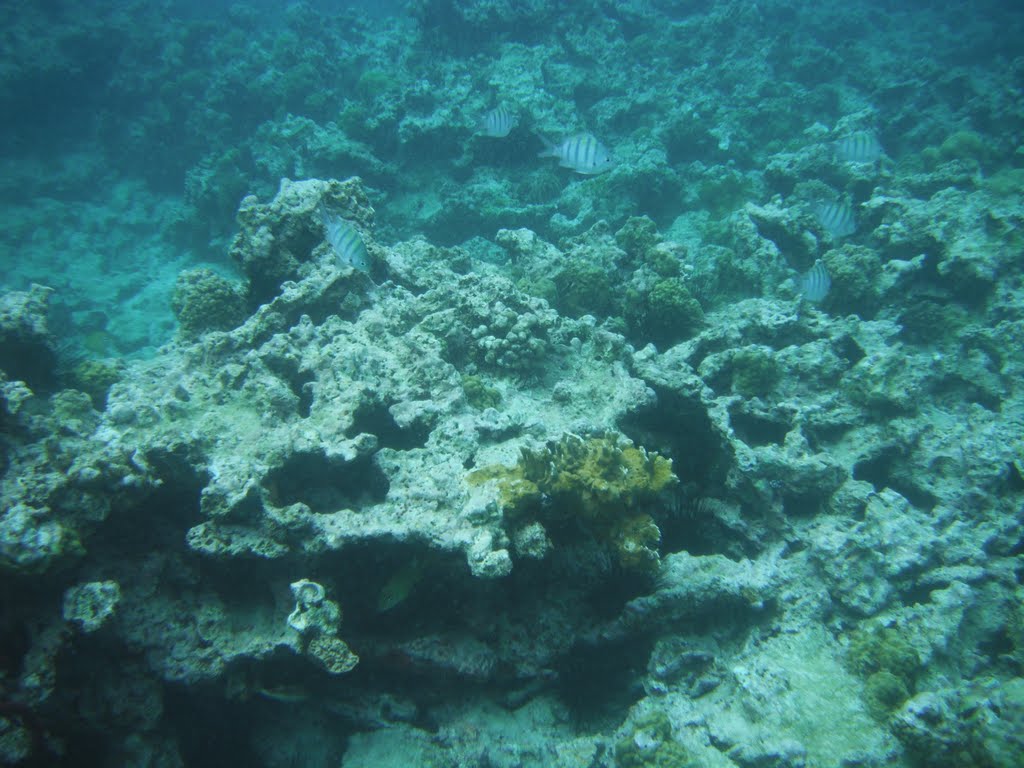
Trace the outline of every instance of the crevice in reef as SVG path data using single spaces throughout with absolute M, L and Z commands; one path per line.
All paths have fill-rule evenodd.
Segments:
M 633 682 L 646 663 L 651 643 L 647 638 L 632 636 L 606 641 L 579 641 L 595 628 L 616 622 L 629 601 L 652 590 L 650 578 L 625 572 L 586 546 L 560 548 L 546 561 L 521 560 L 510 576 L 500 581 L 467 580 L 465 560 L 455 553 L 439 553 L 422 544 L 376 542 L 372 546 L 356 544 L 321 560 L 309 575 L 323 583 L 344 607 L 345 639 L 360 656 L 360 665 L 346 677 L 346 696 L 382 690 L 413 714 L 441 703 L 481 695 L 522 702 L 540 690 L 551 690 L 582 720 L 611 718 L 642 695 Z
M 707 410 L 698 403 L 681 397 L 678 393 L 655 386 L 658 406 L 628 416 L 622 420 L 620 427 L 623 433 L 636 443 L 672 459 L 674 472 L 684 482 L 692 478 L 700 478 L 703 483 L 710 486 L 722 485 L 725 480 L 725 468 L 729 462 L 723 445 L 715 433 Z
M 96 529 L 89 539 L 89 548 L 119 558 L 131 553 L 146 552 L 163 547 L 170 540 L 203 520 L 200 508 L 201 491 L 209 481 L 208 475 L 195 471 L 195 456 L 183 445 L 174 450 L 154 450 L 147 453 L 146 460 L 160 482 L 137 503 L 113 505 L 104 525 Z
M 632 637 L 615 643 L 597 644 L 578 642 L 560 661 L 556 668 L 558 693 L 581 727 L 615 727 L 617 718 L 644 695 L 643 689 L 633 683 L 642 676 L 654 642 L 646 637 Z
M 258 754 L 252 750 L 250 729 L 253 715 L 247 703 L 226 701 L 212 692 L 208 696 L 198 695 L 196 691 L 188 687 L 167 686 L 164 698 L 164 706 L 171 722 L 177 723 L 176 730 L 182 756 L 186 765 L 200 768 L 227 765 L 259 765 L 263 764 Z
M 304 418 L 309 416 L 313 400 L 313 382 L 315 382 L 315 374 L 311 371 L 298 369 L 296 361 L 277 359 L 269 359 L 267 364 L 288 386 L 291 391 L 298 399 L 298 414 Z
M 329 458 L 322 453 L 306 452 L 291 455 L 283 464 L 267 473 L 264 483 L 274 505 L 283 506 L 302 502 L 316 513 L 330 513 L 345 508 L 356 509 L 381 502 L 386 498 L 390 485 L 387 476 L 379 469 L 370 456 L 365 456 L 349 462 Z
M 910 503 L 919 509 L 926 511 L 932 510 L 938 502 L 934 494 L 900 477 L 897 461 L 902 455 L 902 451 L 893 445 L 871 457 L 863 459 L 854 464 L 852 472 L 854 479 L 870 482 L 878 493 L 885 488 L 891 488 L 907 499 Z
M 750 446 L 756 447 L 768 445 L 782 445 L 790 428 L 788 424 L 783 423 L 751 413 L 746 413 L 734 408 L 729 411 L 730 424 L 740 440 Z
M 379 446 L 399 450 L 407 450 L 424 447 L 429 437 L 430 429 L 426 424 L 418 424 L 405 428 L 400 427 L 393 418 L 387 405 L 379 401 L 372 400 L 362 403 L 355 411 L 351 430 L 353 434 L 370 433 L 377 437 Z

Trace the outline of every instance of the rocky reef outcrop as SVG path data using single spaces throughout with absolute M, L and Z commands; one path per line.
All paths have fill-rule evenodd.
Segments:
M 1021 716 L 1011 688 L 996 705 L 978 697 L 1012 668 L 1024 644 L 1016 566 L 1021 541 L 1020 314 L 1016 287 L 996 281 L 1009 255 L 961 253 L 969 237 L 947 236 L 935 256 L 886 259 L 860 315 L 845 310 L 865 253 L 849 244 L 824 251 L 837 288 L 819 308 L 799 297 L 772 238 L 800 232 L 800 211 L 750 207 L 733 217 L 735 265 L 717 264 L 714 275 L 743 271 L 743 261 L 774 253 L 777 287 L 769 296 L 707 299 L 708 263 L 639 220 L 613 238 L 600 226 L 564 250 L 523 229 L 500 238 L 517 255 L 512 277 L 460 248 L 439 248 L 420 238 L 386 247 L 372 239 L 373 213 L 358 179 L 284 181 L 272 201 L 244 200 L 232 251 L 247 281 L 241 288 L 204 274 L 183 283 L 192 318 L 215 317 L 211 326 L 194 323 L 157 357 L 118 368 L 101 402 L 73 388 L 44 386 L 5 363 L 0 567 L 19 598 L 0 631 L 19 661 L 0 702 L 6 755 L 60 753 L 98 732 L 115 755 L 186 762 L 191 747 L 167 724 L 225 707 L 262 727 L 237 738 L 269 765 L 292 743 L 281 723 L 337 751 L 333 728 L 343 726 L 354 765 L 389 745 L 453 764 L 561 761 L 563 765 L 865 765 L 935 751 L 1008 765 L 997 743 Z M 635 348 L 609 319 L 564 314 L 526 290 L 548 266 L 585 258 L 611 269 L 633 252 L 704 297 L 701 321 L 672 346 Z M 347 206 L 377 264 L 369 275 L 339 264 L 324 243 L 315 210 L 324 199 Z M 976 296 L 946 329 L 913 322 L 913 307 L 959 285 L 967 274 L 980 283 Z M 514 749 L 495 746 L 495 733 L 518 717 L 534 717 L 534 733 Z M 894 214 L 917 203 L 880 203 L 873 237 L 895 248 Z M 617 720 L 586 735 L 567 726 L 566 716 Z M 45 306 L 16 294 L 3 303 L 41 317 Z M 923 214 L 900 241 L 927 240 L 930 217 Z M 45 329 L 27 337 L 46 347 L 45 324 L 10 321 L 11 328 Z M 964 212 L 945 231 L 970 233 L 977 220 Z M 49 725 L 73 710 L 81 720 L 74 731 Z M 995 644 L 1006 652 L 986 661 L 980 651 Z

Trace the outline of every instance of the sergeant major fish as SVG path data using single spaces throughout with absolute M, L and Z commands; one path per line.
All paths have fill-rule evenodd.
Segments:
M 325 232 L 325 236 L 339 262 L 343 266 L 350 266 L 365 273 L 370 271 L 370 258 L 364 243 L 356 228 L 337 214 L 330 212 L 322 203 L 319 207 L 319 213 Z
M 823 262 L 819 258 L 808 271 L 799 277 L 798 283 L 801 294 L 808 300 L 812 302 L 821 302 L 827 295 L 831 286 L 831 278 Z
M 838 238 L 853 234 L 856 229 L 856 222 L 853 210 L 848 202 L 840 201 L 819 202 L 812 209 L 819 224 L 831 234 L 833 238 Z
M 843 137 L 835 141 L 833 146 L 837 158 L 843 162 L 860 163 L 868 163 L 877 161 L 885 152 L 874 133 L 866 131 L 861 131 Z
M 615 162 L 611 154 L 591 133 L 581 133 L 569 137 L 556 144 L 542 136 L 538 136 L 545 143 L 545 149 L 538 154 L 539 157 L 554 157 L 560 159 L 560 166 L 571 169 L 585 175 L 594 175 L 602 173 L 614 167 Z
M 517 116 L 510 110 L 503 106 L 499 106 L 482 117 L 478 126 L 478 132 L 488 137 L 501 138 L 506 137 L 517 124 Z

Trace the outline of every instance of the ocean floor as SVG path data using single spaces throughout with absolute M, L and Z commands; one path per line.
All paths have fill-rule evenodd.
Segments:
M 425 0 L 369 6 L 104 2 L 13 4 L 0 8 L 0 135 L 0 764 L 20 766 L 348 768 L 1022 768 L 1024 756 L 1024 12 L 1005 4 L 726 2 L 532 2 Z

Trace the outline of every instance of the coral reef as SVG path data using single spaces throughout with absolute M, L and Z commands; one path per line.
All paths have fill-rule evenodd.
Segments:
M 102 582 L 92 582 L 76 585 L 65 592 L 62 613 L 65 620 L 76 623 L 84 633 L 92 633 L 102 627 L 116 610 L 121 597 L 120 585 L 112 580 Z
M 55 339 L 50 332 L 47 321 L 48 306 L 53 290 L 45 286 L 34 284 L 29 291 L 5 293 L 0 299 L 0 365 L 10 378 L 25 382 L 28 386 L 38 388 L 51 388 L 55 382 L 54 374 L 57 360 Z
M 318 661 L 330 674 L 343 674 L 352 670 L 358 662 L 358 658 L 337 635 L 342 616 L 338 603 L 327 599 L 324 587 L 316 582 L 301 580 L 289 585 L 296 601 L 296 607 L 287 619 L 288 626 L 303 636 L 307 654 Z
M 672 726 L 667 714 L 659 710 L 653 710 L 645 716 L 638 718 L 634 724 L 634 730 L 615 745 L 615 765 L 619 768 L 667 768 L 672 765 L 681 768 L 695 768 L 701 763 L 690 760 L 687 750 L 672 739 Z
M 704 313 L 699 303 L 691 294 L 683 281 L 678 278 L 669 278 L 656 281 L 645 290 L 630 292 L 627 296 L 626 320 L 630 324 L 634 338 L 647 340 L 659 346 L 670 346 L 692 335 L 700 326 L 704 318 Z
M 766 3 L 597 3 L 419 0 L 382 22 L 387 2 L 355 11 L 299 2 L 286 8 L 180 8 L 174 4 L 6 4 L 0 11 L 4 159 L 0 324 L 0 763 L 20 765 L 489 766 L 504 767 L 1016 766 L 1023 751 L 1024 335 L 1020 11 L 1006 3 L 975 8 Z M 595 135 L 618 161 L 606 174 L 587 178 L 538 163 L 539 138 Z M 338 266 L 319 209 L 332 210 L 359 234 L 371 256 L 367 273 Z M 479 118 L 499 104 L 514 110 L 517 125 L 503 138 L 478 134 Z M 849 204 L 853 231 L 828 231 L 812 212 L 824 200 Z M 836 145 L 853 136 L 873 136 L 883 151 L 861 163 Z M 825 296 L 808 296 L 801 278 L 819 261 L 831 279 Z
M 623 567 L 655 572 L 659 563 L 658 545 L 661 537 L 657 524 L 644 509 L 677 482 L 669 460 L 655 453 L 650 454 L 615 435 L 586 438 L 568 434 L 537 451 L 522 447 L 518 463 L 513 467 L 494 466 L 481 468 L 470 473 L 466 480 L 474 486 L 495 480 L 501 508 L 513 526 L 534 525 L 533 517 L 558 527 L 571 521 L 612 547 Z M 543 534 L 534 529 L 531 538 Z
M 244 296 L 232 282 L 207 269 L 184 271 L 179 277 L 172 300 L 172 306 L 182 334 L 193 338 L 209 330 L 229 330 L 240 324 L 246 317 Z

